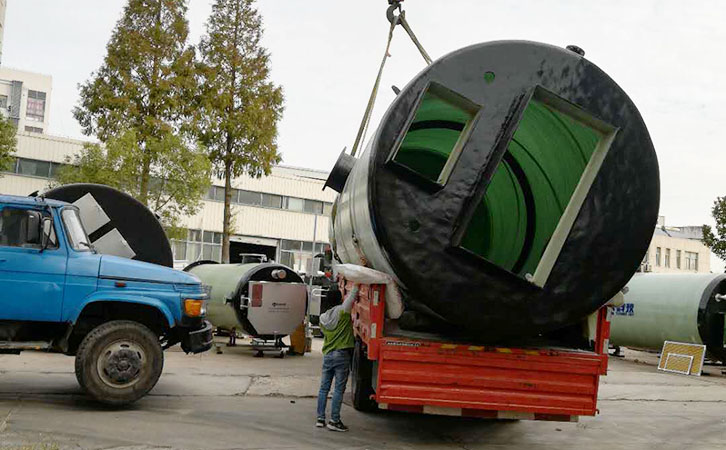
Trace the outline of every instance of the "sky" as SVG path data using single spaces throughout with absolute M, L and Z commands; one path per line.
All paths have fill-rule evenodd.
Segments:
M 607 72 L 633 99 L 647 124 L 658 155 L 661 173 L 661 212 L 669 226 L 711 223 L 710 210 L 716 196 L 726 195 L 726 143 L 722 138 L 726 129 L 726 2 L 719 0 L 612 0 L 606 1 L 584 0 L 406 0 L 407 19 L 433 59 L 464 46 L 485 41 L 508 39 L 534 40 L 561 46 L 575 44 L 586 50 L 586 57 Z M 352 145 L 380 62 L 388 31 L 385 0 L 310 1 L 296 0 L 261 0 L 256 2 L 264 20 L 265 33 L 263 43 L 271 52 L 272 80 L 283 86 L 287 103 L 277 138 L 285 165 L 329 170 L 343 147 Z M 8 0 L 2 65 L 53 75 L 49 133 L 84 139 L 71 111 L 78 100 L 78 85 L 101 65 L 107 42 L 126 0 Z M 371 123 L 373 129 L 394 97 L 390 85 L 404 86 L 425 64 L 401 28 L 396 33 Z M 196 44 L 204 31 L 206 19 L 211 9 L 211 0 L 189 0 L 190 43 Z

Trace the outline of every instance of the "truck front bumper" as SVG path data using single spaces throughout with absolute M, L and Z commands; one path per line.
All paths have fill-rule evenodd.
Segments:
M 209 321 L 203 320 L 201 328 L 195 330 L 191 330 L 182 338 L 181 345 L 182 348 L 185 352 L 194 354 L 204 352 L 210 349 L 213 343 L 213 332 L 212 334 L 213 326 Z

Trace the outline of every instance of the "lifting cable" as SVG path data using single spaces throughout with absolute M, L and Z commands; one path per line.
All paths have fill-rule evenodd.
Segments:
M 387 42 L 385 50 L 374 85 L 373 89 L 370 96 L 351 152 L 351 156 L 355 156 L 359 147 L 364 139 L 377 96 L 382 75 L 387 59 L 391 56 L 389 52 L 395 27 L 400 24 L 404 29 L 421 54 L 427 65 L 431 64 L 432 60 L 419 41 L 405 18 L 405 12 L 401 7 L 401 0 L 389 0 L 389 5 L 386 15 L 391 25 L 389 29 Z M 397 10 L 399 14 L 393 14 Z

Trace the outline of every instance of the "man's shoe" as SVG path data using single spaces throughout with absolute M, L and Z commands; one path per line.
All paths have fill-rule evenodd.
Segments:
M 323 418 L 318 418 L 315 425 L 318 428 L 322 428 L 326 426 L 325 419 Z
M 330 430 L 340 432 L 346 432 L 349 430 L 348 427 L 343 424 L 341 420 L 336 422 L 331 421 L 327 423 L 327 428 Z

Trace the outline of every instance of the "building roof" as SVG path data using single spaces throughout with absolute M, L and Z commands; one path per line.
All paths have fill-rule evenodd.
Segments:
M 280 169 L 294 173 L 299 176 L 304 177 L 325 181 L 329 175 L 330 171 L 292 166 L 282 164 L 274 167 Z
M 658 235 L 684 239 L 699 240 L 699 241 L 703 239 L 702 228 L 701 226 L 684 226 L 682 227 L 657 227 L 655 230 L 654 235 Z

